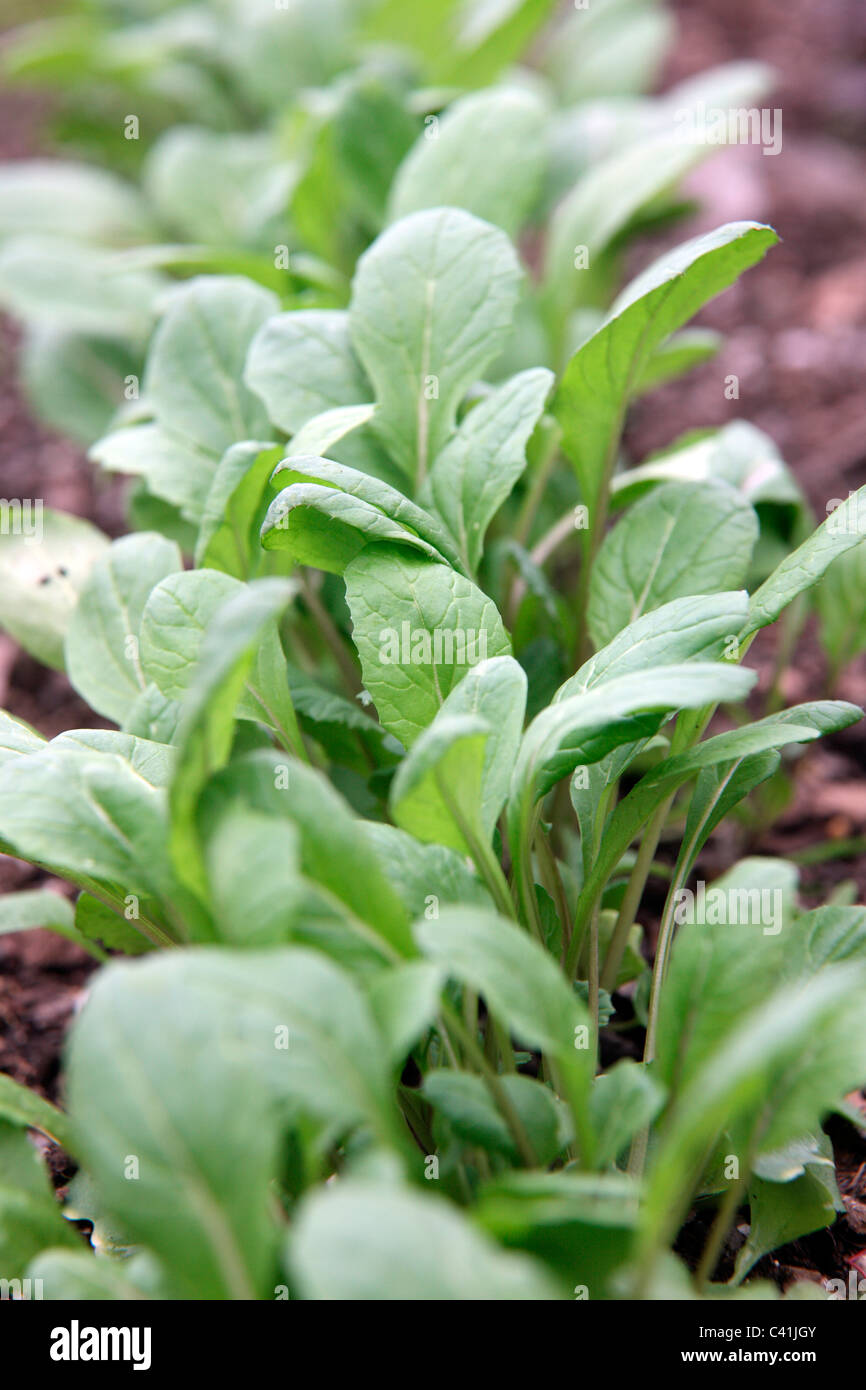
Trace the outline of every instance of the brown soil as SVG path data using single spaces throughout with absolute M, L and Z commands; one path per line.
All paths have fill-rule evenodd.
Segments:
M 672 0 L 681 33 L 663 80 L 666 87 L 721 61 L 755 57 L 769 62 L 778 74 L 778 89 L 766 102 L 783 110 L 783 153 L 774 159 L 753 146 L 721 152 L 689 181 L 687 190 L 701 205 L 689 229 L 696 232 L 737 217 L 764 220 L 776 226 L 783 240 L 764 263 L 707 309 L 701 320 L 727 337 L 720 356 L 680 383 L 656 392 L 634 409 L 626 447 L 637 459 L 689 429 L 746 417 L 774 437 L 820 519 L 828 501 L 866 483 L 866 67 L 866 7 L 853 0 L 708 0 Z M 93 963 L 72 945 L 43 931 L 0 937 L 0 1069 L 55 1100 L 60 1080 L 60 1051 L 70 1016 L 81 1001 Z M 792 800 L 767 834 L 727 831 L 710 844 L 702 867 L 710 878 L 743 852 L 793 856 L 831 840 L 841 846 L 866 834 L 866 724 L 825 742 L 795 764 Z M 16 331 L 8 324 L 0 326 L 0 496 L 41 496 L 46 504 L 91 518 L 111 535 L 123 529 L 120 491 L 98 479 L 74 446 L 32 421 L 15 386 Z M 840 1188 L 849 1210 L 834 1226 L 762 1261 L 755 1271 L 785 1285 L 795 1278 L 845 1277 L 852 1266 L 866 1276 L 866 1134 L 841 1120 L 832 1124 Z M 59 673 L 47 673 L 0 634 L 0 704 L 48 734 L 98 722 Z M 42 101 L 16 94 L 0 98 L 0 158 L 26 158 L 45 149 Z M 816 904 L 834 884 L 852 878 L 866 902 L 866 858 L 855 844 L 838 857 L 803 866 L 804 897 Z M 788 702 L 823 695 L 826 667 L 811 626 L 781 687 Z M 27 865 L 0 855 L 0 892 L 33 885 L 45 877 Z M 866 657 L 854 661 L 837 694 L 866 705 Z M 767 690 L 771 677 L 774 637 L 770 633 L 749 652 Z M 700 1248 L 708 1218 L 696 1213 L 681 1236 L 684 1255 Z M 655 237 L 636 250 L 633 269 L 647 262 L 665 241 Z M 725 400 L 724 379 L 733 372 L 740 378 L 740 400 Z M 64 1156 L 49 1153 L 58 1183 L 68 1176 Z M 719 1271 L 728 1272 L 739 1237 L 734 1236 Z

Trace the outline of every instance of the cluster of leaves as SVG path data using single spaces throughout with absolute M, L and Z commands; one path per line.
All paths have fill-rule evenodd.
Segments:
M 851 725 L 862 711 L 836 700 L 748 717 L 747 646 L 858 547 L 856 495 L 810 536 L 799 491 L 767 438 L 743 423 L 682 441 L 637 467 L 622 468 L 621 434 L 630 401 L 706 356 L 707 344 L 684 327 L 701 307 L 761 260 L 776 239 L 771 228 L 740 221 L 685 243 L 655 262 L 602 311 L 623 232 L 669 211 L 684 149 L 663 130 L 644 143 L 652 103 L 624 102 L 613 144 L 563 197 L 563 132 L 590 131 L 578 108 L 550 116 L 543 79 L 521 78 L 445 101 L 438 137 L 383 151 L 326 104 L 314 156 L 292 175 L 292 226 L 337 226 L 361 188 L 382 220 L 340 299 L 323 301 L 253 275 L 211 273 L 144 294 L 141 344 L 154 315 L 139 399 L 92 448 L 97 462 L 140 479 L 134 532 L 113 543 L 78 519 L 46 513 L 43 537 L 4 537 L 2 623 L 117 728 L 67 732 L 49 741 L 10 715 L 0 715 L 0 846 L 75 886 L 76 903 L 44 889 L 0 899 L 0 931 L 51 925 L 103 963 L 68 1043 L 64 1112 L 0 1077 L 0 1269 L 40 1279 L 49 1298 L 687 1298 L 731 1292 L 708 1282 L 739 1204 L 752 1211 L 732 1290 L 768 1250 L 831 1221 L 840 1202 L 821 1122 L 866 1075 L 866 909 L 840 902 L 803 912 L 791 866 L 771 859 L 740 861 L 717 886 L 729 905 L 768 891 L 783 905 L 779 919 L 679 924 L 678 905 L 709 835 L 778 773 L 784 751 Z M 656 7 L 620 1 L 598 9 L 614 26 L 582 47 L 586 87 L 641 68 Z M 430 80 L 485 83 L 520 49 L 546 6 L 523 3 Z M 651 970 L 636 923 L 663 833 L 678 847 Z M 56 1138 L 81 1165 L 61 1210 L 26 1135 L 29 1126 Z M 455 7 L 384 4 L 363 12 L 386 38 L 413 16 L 416 54 Z M 670 1247 L 693 1202 L 719 1208 L 695 1279 Z M 328 20 L 321 37 L 353 100 L 370 70 L 349 64 L 348 29 Z M 202 42 L 201 65 L 233 100 L 248 53 L 231 32 L 222 67 Z M 80 347 L 83 323 L 66 317 L 77 271 L 56 287 L 41 266 L 51 322 Z M 600 1068 L 601 1049 L 634 1021 L 646 1028 L 645 1052 Z M 538 275 L 524 271 L 513 238 L 547 225 Z M 105 269 L 105 209 L 94 208 L 81 247 Z M 590 245 L 590 290 L 559 250 Z M 571 100 L 567 34 L 549 58 Z M 129 35 L 112 31 L 95 53 L 107 69 Z M 313 234 L 307 250 L 340 277 L 345 268 Z M 397 105 L 404 116 L 430 109 L 410 83 Z M 55 29 L 43 61 L 63 65 L 65 58 Z M 91 1249 L 65 1217 L 93 1221 Z M 720 704 L 733 727 L 705 735 Z M 381 68 L 377 100 L 394 102 Z

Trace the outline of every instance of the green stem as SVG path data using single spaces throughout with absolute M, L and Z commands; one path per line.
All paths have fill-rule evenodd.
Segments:
M 630 932 L 640 904 L 662 831 L 674 798 L 673 793 L 658 806 L 644 832 L 636 859 L 630 875 L 607 951 L 601 978 L 602 986 L 613 993 Z
M 506 1122 L 522 1161 L 528 1167 L 538 1167 L 538 1160 L 521 1119 L 500 1077 L 491 1066 L 475 1039 L 465 1030 L 459 1017 L 450 1005 L 443 1003 L 442 1010 L 450 1029 L 459 1039 L 465 1054 L 479 1073 Z

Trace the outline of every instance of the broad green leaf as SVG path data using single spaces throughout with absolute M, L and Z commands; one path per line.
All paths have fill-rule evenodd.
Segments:
M 351 496 L 332 487 L 311 483 L 296 483 L 284 489 L 270 505 L 262 527 L 262 543 L 268 550 L 287 550 L 297 562 L 341 575 L 350 563 L 369 546 L 384 542 L 407 547 L 435 560 L 443 558 L 427 542 L 388 517 L 362 499 Z
M 474 1074 L 450 1069 L 434 1069 L 426 1074 L 421 1093 L 448 1122 L 455 1135 L 466 1143 L 505 1156 L 516 1165 L 520 1163 L 520 1156 L 507 1125 L 497 1109 L 483 1080 Z M 553 1093 L 545 1086 L 532 1078 L 517 1074 L 503 1075 L 502 1084 L 517 1112 L 540 1164 L 547 1165 L 563 1146 L 560 1130 L 560 1116 Z
M 141 664 L 146 679 L 153 682 L 167 699 L 181 703 L 197 672 L 208 630 L 231 600 L 252 605 L 257 601 L 240 582 L 220 572 L 204 569 L 173 574 L 154 589 L 145 608 L 141 626 Z M 295 719 L 287 684 L 284 657 L 274 615 L 274 621 L 261 623 L 252 667 L 244 680 L 236 716 L 266 722 L 288 746 L 299 747 Z M 284 604 L 295 592 L 289 581 L 256 581 L 279 584 Z
M 41 1157 L 22 1128 L 0 1119 L 0 1266 L 4 1270 L 3 1279 L 21 1279 L 30 1260 L 46 1246 L 81 1246 L 77 1232 L 63 1218 Z
M 94 750 L 99 753 L 115 754 L 129 764 L 132 769 L 152 787 L 168 787 L 174 767 L 174 750 L 162 743 L 126 732 L 98 729 L 75 729 L 65 731 L 51 740 L 50 749 Z
M 63 643 L 78 597 L 93 563 L 108 545 L 107 537 L 83 519 L 34 504 L 28 510 L 26 502 L 22 507 L 18 529 L 12 529 L 16 517 L 10 506 L 8 529 L 0 538 L 0 623 L 23 647 L 44 664 L 63 670 Z
M 114 910 L 104 902 L 87 892 L 82 892 L 76 901 L 74 919 L 76 932 L 89 941 L 98 943 L 107 950 L 117 950 L 128 956 L 141 955 L 152 949 L 154 944 L 135 926 L 137 918 L 137 905 L 135 897 L 124 902 L 122 910 Z
M 363 822 L 363 831 L 392 887 L 412 919 L 437 912 L 441 904 L 466 904 L 490 907 L 491 901 L 486 889 L 468 866 L 464 857 L 441 845 L 420 843 L 415 838 L 393 826 L 377 822 Z
M 544 174 L 546 110 L 541 100 L 527 88 L 502 86 L 471 93 L 455 102 L 438 120 L 436 127 L 426 128 L 397 171 L 389 200 L 389 220 L 395 221 L 419 210 L 440 207 L 457 207 L 498 226 L 513 237 L 520 231 L 534 207 Z
M 107 244 L 134 243 L 148 236 L 151 230 L 146 209 L 135 186 L 106 170 L 83 164 L 53 159 L 6 162 L 0 174 L 0 241 L 18 235 L 35 236 L 56 233 L 62 224 L 62 235 L 69 240 Z
M 685 243 L 660 258 L 626 287 L 615 303 L 603 325 L 579 348 L 567 366 L 554 406 L 563 429 L 563 447 L 574 466 L 585 506 L 595 507 L 604 481 L 612 472 L 625 412 L 649 361 L 661 343 L 761 257 L 777 239 L 772 229 L 752 223 L 732 223 Z
M 718 430 L 700 434 L 697 438 L 688 434 L 670 449 L 653 456 L 646 463 L 619 473 L 612 481 L 611 505 L 613 509 L 626 505 L 658 483 L 674 481 L 702 483 L 709 480 L 723 481 L 738 489 L 753 505 L 763 502 L 801 506 L 803 501 L 801 490 L 771 438 L 745 420 L 736 420 Z
M 165 744 L 172 744 L 175 739 L 180 716 L 180 704 L 165 697 L 154 683 L 148 683 L 131 707 L 124 723 L 124 731 L 132 735 Z
M 150 493 L 179 509 L 183 518 L 197 525 L 202 513 L 211 487 L 216 465 L 216 455 L 153 422 L 119 427 L 96 442 L 89 451 L 88 458 L 108 471 L 132 475 L 143 479 Z
M 238 798 L 250 808 L 265 815 L 288 818 L 298 828 L 301 844 L 301 867 L 305 875 L 316 882 L 340 904 L 344 904 L 355 921 L 374 929 L 365 933 L 378 947 L 380 958 L 382 941 L 400 955 L 415 954 L 408 926 L 408 914 L 388 880 L 385 867 L 391 867 L 386 853 L 381 858 L 368 834 L 369 823 L 359 820 L 324 775 L 300 762 L 263 750 L 235 760 L 210 783 L 203 802 L 204 819 L 226 798 Z
M 141 666 L 144 679 L 154 683 L 167 698 L 177 701 L 185 696 L 200 660 L 202 643 L 208 628 L 223 604 L 245 591 L 237 580 L 219 572 L 205 569 L 170 574 L 152 589 L 145 605 L 141 622 Z
M 319 954 L 286 948 L 264 952 L 174 951 L 131 965 L 114 964 L 100 974 L 73 1032 L 68 1065 L 69 1108 L 82 1155 L 108 1211 L 165 1263 L 176 1297 L 244 1299 L 270 1296 L 278 1231 L 268 1191 L 279 1174 L 281 1138 L 290 1107 L 344 1129 L 367 1120 L 387 1143 L 393 1125 L 386 1103 L 386 1058 L 369 1010 L 351 980 Z M 136 1158 L 135 1181 L 129 1175 L 129 1156 Z
M 371 388 L 353 351 L 349 330 L 348 313 L 338 310 L 294 310 L 271 317 L 261 326 L 250 344 L 244 378 L 247 386 L 263 401 L 271 422 L 291 434 L 295 434 L 313 418 L 333 408 L 360 405 L 371 400 Z
M 794 922 L 791 935 L 797 946 L 790 964 L 793 970 L 813 973 L 831 963 L 866 961 L 866 908 L 825 906 L 803 914 Z
M 441 971 L 434 965 L 421 959 L 404 963 L 381 973 L 374 979 L 368 991 L 368 1000 L 378 1026 L 385 1040 L 392 1065 L 402 1067 L 408 1053 L 433 1024 L 439 1011 L 442 982 Z
M 139 355 L 125 344 L 112 339 L 76 334 L 48 321 L 29 326 L 19 355 L 21 384 L 33 413 L 43 422 L 86 447 L 104 434 L 117 410 L 124 402 L 126 393 L 140 373 Z
M 386 230 L 358 261 L 349 313 L 352 342 L 376 391 L 377 409 L 372 425 L 395 462 L 419 489 L 432 463 L 454 428 L 458 406 L 470 385 L 495 358 L 506 340 L 516 305 L 521 272 L 514 249 L 503 232 L 461 210 L 443 208 L 410 214 Z
M 587 8 L 570 12 L 547 46 L 545 65 L 564 101 L 587 101 L 591 98 L 638 94 L 651 89 L 675 30 L 673 16 L 653 0 L 596 0 Z
M 482 994 L 495 1017 L 519 1041 L 532 1048 L 538 1048 L 554 1058 L 587 1060 L 577 1045 L 577 1030 L 586 1020 L 584 1007 L 549 954 L 518 925 L 489 911 L 469 908 L 446 908 L 436 920 L 416 922 L 414 936 L 423 954 L 454 978 Z
M 264 132 L 228 134 L 189 126 L 174 126 L 160 136 L 150 148 L 143 172 L 143 190 L 164 226 L 184 240 L 227 246 L 244 245 L 269 249 L 263 234 L 269 229 L 280 230 L 290 184 L 290 169 L 280 161 L 271 134 Z
M 9 240 L 0 250 L 0 304 L 8 313 L 29 323 L 53 325 L 78 334 L 119 339 L 139 346 L 146 339 L 156 314 L 160 296 L 169 282 L 155 273 L 130 269 L 123 253 L 47 236 Z
M 62 1147 L 70 1148 L 72 1137 L 66 1114 L 37 1094 L 5 1074 L 0 1072 L 0 1119 L 5 1123 L 35 1129 L 48 1136 Z
M 394 547 L 369 547 L 348 566 L 345 574 L 347 599 L 353 623 L 353 639 L 360 658 L 365 685 L 375 703 L 382 724 L 408 748 L 433 719 L 444 700 L 471 667 L 488 658 L 509 653 L 508 639 L 495 605 L 469 581 L 444 564 L 406 556 Z
M 839 504 L 807 540 L 787 556 L 752 597 L 748 622 L 742 634 L 744 638 L 775 621 L 786 607 L 801 593 L 811 588 L 821 579 L 835 559 L 858 545 L 866 533 L 866 521 L 861 514 L 866 506 L 866 488 L 861 488 Z
M 69 680 L 97 712 L 121 724 L 147 684 L 139 654 L 139 637 L 143 611 L 152 589 L 168 575 L 182 569 L 182 558 L 176 546 L 154 533 L 143 533 L 118 539 L 96 560 L 83 586 L 66 635 L 65 656 Z
M 815 593 L 815 601 L 819 615 L 821 643 L 829 659 L 832 673 L 838 673 L 866 648 L 866 546 L 856 545 L 841 554 L 831 563 Z
M 0 895 L 0 935 L 36 928 L 48 929 L 67 938 L 99 959 L 103 959 L 102 953 L 94 950 L 86 940 L 82 940 L 76 927 L 72 906 L 67 899 L 49 890 L 36 889 Z
M 552 374 L 543 368 L 527 370 L 500 386 L 468 414 L 453 437 L 435 459 L 420 496 L 425 505 L 434 507 L 457 540 L 464 567 L 474 574 L 481 559 L 487 527 L 526 466 L 526 445 L 541 414 L 553 380 Z
M 478 1218 L 485 1228 L 505 1245 L 544 1261 L 549 1271 L 560 1278 L 565 1297 L 603 1299 L 615 1296 L 610 1283 L 632 1253 L 638 1212 L 638 1188 L 626 1174 L 577 1172 L 571 1169 L 549 1173 L 509 1171 L 485 1185 L 479 1201 Z
M 323 1300 L 480 1301 L 544 1300 L 558 1296 L 543 1268 L 526 1258 L 503 1251 L 471 1224 L 468 1218 L 444 1200 L 415 1191 L 346 1180 L 331 1190 L 319 1190 L 305 1200 L 292 1227 L 288 1256 L 290 1270 L 303 1299 Z M 357 1258 L 358 1249 L 364 1251 L 363 1261 Z
M 288 456 L 277 466 L 273 479 L 284 487 L 300 484 L 318 484 L 356 500 L 363 509 L 359 516 L 360 522 L 365 516 L 374 529 L 382 529 L 381 522 L 369 516 L 368 507 L 398 525 L 400 541 L 435 553 L 449 561 L 457 569 L 463 571 L 464 562 L 452 536 L 437 517 L 414 503 L 386 482 L 328 458 L 302 454 L 298 451 L 303 436 L 308 434 L 309 427 L 305 427 L 292 442 Z M 268 524 L 277 525 L 284 516 L 282 493 L 271 506 L 263 532 L 267 532 Z M 336 511 L 325 529 L 328 535 L 339 530 L 348 505 L 342 502 L 343 511 Z M 316 493 L 297 495 L 311 498 L 309 505 L 316 503 L 324 511 L 328 498 Z M 357 539 L 344 537 L 343 543 L 335 542 L 335 550 L 359 543 Z M 302 517 L 299 522 L 300 538 L 305 538 Z M 325 550 L 327 542 L 320 540 L 319 545 Z M 266 533 L 263 543 L 268 544 Z
M 51 744 L 39 752 L 10 761 L 0 769 L 0 838 L 13 854 L 51 867 L 60 875 L 79 883 L 83 877 L 121 883 L 128 892 L 158 894 L 169 885 L 170 875 L 165 861 L 167 832 L 164 791 L 152 786 L 119 755 L 81 747 Z
M 196 566 L 220 570 L 241 579 L 252 578 L 260 561 L 259 534 L 267 482 L 282 451 L 279 445 L 254 441 L 246 441 L 230 447 L 223 456 L 214 474 L 205 500 L 195 552 Z
M 170 794 L 171 820 L 171 854 L 179 877 L 201 897 L 206 895 L 205 878 L 194 820 L 197 800 L 208 778 L 228 761 L 234 729 L 235 712 L 252 671 L 259 641 L 293 596 L 292 584 L 276 579 L 262 579 L 243 587 L 222 605 L 209 624 L 200 648 L 200 659 L 186 693 L 178 736 L 178 763 Z M 291 702 L 286 692 L 284 714 Z M 225 576 L 220 576 L 227 583 L 234 583 Z M 284 726 L 279 712 L 275 717 Z
M 484 660 L 472 667 L 446 698 L 441 711 L 442 716 L 478 716 L 491 727 L 486 746 L 481 785 L 481 823 L 488 839 L 506 802 L 512 770 L 522 731 L 526 706 L 527 684 L 525 673 L 518 663 L 507 655 Z
M 27 1276 L 33 1280 L 39 1280 L 43 1298 L 47 1301 L 133 1301 L 147 1298 L 146 1294 L 124 1277 L 128 1270 L 122 1263 L 81 1251 L 50 1248 L 40 1252 L 27 1268 Z
M 213 894 L 215 918 L 221 939 L 235 947 L 261 947 L 281 944 L 290 940 L 292 927 L 302 904 L 298 834 L 291 822 L 230 804 L 208 839 L 205 855 Z
M 616 1163 L 617 1158 L 625 1151 L 636 1133 L 651 1123 L 662 1107 L 664 1100 L 664 1090 L 657 1078 L 642 1065 L 628 1058 L 623 1058 L 594 1079 L 589 1102 L 591 1121 L 596 1135 L 597 1147 L 595 1158 L 596 1164 L 600 1169 Z
M 678 598 L 646 612 L 620 631 L 559 688 L 554 698 L 557 703 L 573 695 L 583 693 L 613 678 L 665 664 L 695 659 L 707 661 L 722 658 L 725 640 L 738 632 L 748 607 L 748 596 L 743 590 Z
M 737 588 L 743 584 L 758 534 L 758 519 L 751 505 L 735 490 L 727 485 L 673 483 L 659 485 L 649 496 L 636 502 L 606 537 L 595 560 L 591 574 L 587 618 L 593 640 L 598 647 L 610 641 L 618 632 L 641 616 L 677 598 Z
M 674 1094 L 685 1088 L 722 1041 L 754 1009 L 760 1006 L 779 982 L 783 970 L 785 945 L 771 924 L 763 925 L 760 889 L 755 903 L 743 903 L 723 891 L 717 898 L 711 884 L 704 902 L 698 904 L 698 921 L 685 921 L 679 927 L 662 993 L 654 1073 Z M 758 909 L 752 919 L 750 907 Z
M 755 1174 L 749 1183 L 748 1200 L 750 1211 L 748 1236 L 737 1255 L 734 1282 L 739 1283 L 758 1260 L 774 1250 L 818 1229 L 831 1225 L 844 1207 L 836 1184 L 832 1145 L 828 1137 L 821 1132 L 808 1146 L 797 1146 L 798 1152 L 791 1166 L 794 1171 L 780 1180 L 765 1180 L 764 1175 Z M 808 1148 L 806 1154 L 799 1151 L 804 1147 Z
M 390 809 L 396 824 L 423 841 L 440 843 L 468 855 L 474 843 L 485 838 L 480 821 L 482 789 L 482 772 L 490 726 L 479 716 L 449 714 L 443 708 L 428 729 L 424 730 L 398 768 L 391 788 Z
M 754 1009 L 715 1048 L 680 1092 L 677 1107 L 653 1156 L 644 1215 L 645 1239 L 652 1240 L 674 1230 L 691 1188 L 693 1172 L 723 1128 L 731 1133 L 731 1151 L 743 1154 L 755 1144 L 761 1151 L 772 1151 L 818 1128 L 822 1117 L 853 1086 L 858 1085 L 866 1064 L 866 1037 L 861 1009 L 865 983 L 861 965 L 833 965 L 810 979 L 784 983 Z
M 257 330 L 276 311 L 276 296 L 249 281 L 240 278 L 212 276 L 195 279 L 176 292 L 155 333 L 148 357 L 143 390 L 160 426 L 186 443 L 218 459 L 235 442 L 262 437 L 268 427 L 263 408 L 241 381 L 248 348 Z
M 506 798 L 515 755 L 520 738 L 526 701 L 526 678 L 520 666 L 508 656 L 486 660 L 471 668 L 449 695 L 428 729 L 424 731 L 398 768 L 391 789 L 391 811 L 396 822 L 420 840 L 437 842 L 469 855 L 476 841 L 489 841 Z
M 45 739 L 23 721 L 16 719 L 4 711 L 0 710 L 0 765 L 21 755 L 39 751 L 45 744 Z

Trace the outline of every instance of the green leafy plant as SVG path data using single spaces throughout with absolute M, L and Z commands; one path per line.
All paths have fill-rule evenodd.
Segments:
M 101 457 L 139 461 L 150 491 L 180 511 L 200 566 L 185 570 L 177 542 L 149 531 L 91 547 L 70 602 L 32 611 L 26 573 L 8 603 L 17 636 L 54 660 L 116 731 L 76 731 L 49 741 L 4 715 L 0 777 L 0 839 L 6 851 L 45 867 L 80 890 L 74 910 L 45 891 L 4 899 L 3 929 L 48 923 L 96 953 L 148 957 L 105 966 L 70 1037 L 66 1115 L 5 1082 L 0 1104 L 11 1147 L 22 1124 L 59 1136 L 82 1165 L 68 1204 L 115 1231 L 111 1258 L 80 1248 L 38 1182 L 3 1254 L 10 1268 L 42 1278 L 52 1297 L 489 1297 L 684 1296 L 689 1275 L 668 1249 L 692 1202 L 719 1208 L 694 1280 L 706 1292 L 738 1204 L 753 1211 L 734 1284 L 774 1245 L 832 1220 L 839 1203 L 819 1126 L 866 1071 L 863 908 L 800 909 L 790 871 L 771 860 L 745 860 L 715 887 L 713 919 L 687 921 L 680 910 L 706 838 L 777 768 L 784 750 L 845 728 L 862 713 L 844 701 L 817 701 L 749 720 L 748 644 L 860 539 L 835 516 L 747 592 L 759 526 L 741 453 L 763 442 L 721 435 L 618 474 L 624 412 L 655 355 L 699 306 L 759 259 L 775 239 L 769 228 L 737 223 L 678 248 L 629 286 L 556 383 L 548 368 L 529 369 L 483 392 L 474 385 L 511 333 L 521 273 L 506 234 L 461 209 L 409 212 L 359 262 L 348 311 L 283 311 L 262 288 L 237 279 L 201 278 L 175 297 L 150 347 L 147 397 L 153 415 L 99 445 Z M 581 499 L 569 512 L 580 569 L 553 598 L 563 663 L 577 650 L 577 669 L 548 694 L 525 633 L 545 612 L 550 581 L 509 564 L 507 521 L 525 517 L 527 456 L 559 439 Z M 637 918 L 664 828 L 678 837 L 652 970 L 644 958 Z M 626 1010 L 646 1023 L 645 1052 L 600 1070 L 599 1047 Z M 81 540 L 57 523 L 36 547 L 43 570 Z M 789 504 L 792 488 L 780 464 L 768 500 Z M 736 705 L 742 720 L 717 732 L 712 712 Z
M 537 73 L 510 68 L 551 6 L 322 6 L 282 90 L 286 42 L 313 12 L 299 3 L 286 30 L 254 7 L 215 5 L 119 28 L 91 14 L 23 35 L 7 60 L 22 75 L 92 73 L 112 92 L 121 76 L 150 99 L 185 86 L 213 129 L 167 130 L 136 185 L 95 169 L 13 172 L 0 287 L 25 319 L 50 318 L 55 338 L 30 338 L 28 371 L 45 374 L 98 465 L 135 479 L 131 533 L 113 542 L 83 520 L 45 511 L 39 534 L 0 537 L 0 623 L 41 662 L 59 669 L 110 728 L 71 730 L 51 739 L 0 713 L 0 847 L 70 885 L 72 899 L 44 886 L 0 898 L 0 932 L 47 927 L 80 944 L 100 966 L 67 1041 L 62 1109 L 0 1075 L 0 1274 L 41 1279 L 49 1299 L 488 1299 L 780 1297 L 752 1273 L 764 1254 L 833 1221 L 841 1206 L 824 1122 L 866 1076 L 866 908 L 835 901 L 807 911 L 793 865 L 748 854 L 707 886 L 700 856 L 721 823 L 759 814 L 770 785 L 810 743 L 854 725 L 863 711 L 836 698 L 784 708 L 746 663 L 753 638 L 779 619 L 785 653 L 815 598 L 836 671 L 858 635 L 859 493 L 817 527 L 774 444 L 745 421 L 683 438 L 641 463 L 627 458 L 622 436 L 631 402 L 711 355 L 716 341 L 689 322 L 773 248 L 776 232 L 755 222 L 732 222 L 660 256 L 614 298 L 628 236 L 676 217 L 675 185 L 707 148 L 674 134 L 675 111 L 760 92 L 766 74 L 741 64 L 658 99 L 643 97 L 670 29 L 664 10 L 646 0 L 608 0 L 541 39 Z M 20 233 L 45 232 L 64 179 L 75 245 L 58 280 L 48 251 L 31 301 Z M 79 1167 L 59 1205 L 26 1130 L 59 1142 Z M 108 360 L 115 378 L 141 373 L 141 395 L 118 412 L 94 381 Z M 693 1212 L 710 1221 L 691 1269 L 673 1247 Z M 267 254 L 277 230 L 307 260 L 275 275 Z M 232 219 L 221 216 L 214 171 L 241 191 Z M 749 1236 L 733 1252 L 727 1238 L 745 1207 Z

